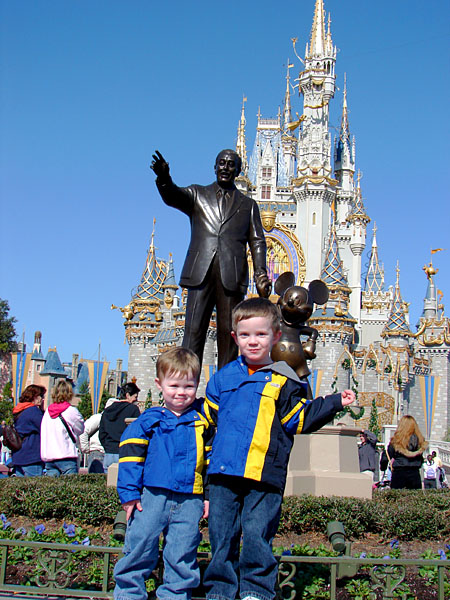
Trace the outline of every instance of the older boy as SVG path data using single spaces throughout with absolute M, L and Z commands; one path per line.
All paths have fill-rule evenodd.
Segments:
M 211 423 L 218 423 L 208 472 L 210 484 L 210 504 L 209 531 L 213 556 L 205 575 L 205 586 L 208 600 L 233 600 L 238 590 L 237 566 L 240 574 L 240 598 L 247 600 L 270 600 L 275 597 L 277 562 L 272 553 L 272 542 L 278 527 L 290 453 L 294 434 L 313 432 L 329 422 L 335 414 L 354 401 L 355 393 L 349 390 L 312 401 L 306 400 L 306 387 L 285 362 L 272 363 L 270 356 L 272 346 L 281 338 L 279 316 L 275 306 L 266 299 L 254 298 L 240 303 L 233 312 L 232 335 L 242 355 L 214 375 L 207 385 L 205 411 Z M 241 532 L 243 536 L 242 548 L 239 556 Z
M 197 410 L 200 405 L 196 398 L 200 367 L 197 356 L 189 349 L 173 348 L 158 357 L 156 385 L 162 393 L 164 406 L 149 408 L 126 429 L 121 439 L 118 481 L 117 488 L 122 505 L 127 514 L 128 523 L 124 547 L 124 557 L 118 561 L 114 571 L 116 586 L 113 597 L 117 600 L 147 600 L 145 581 L 149 578 L 158 561 L 160 533 L 164 534 L 164 580 L 156 593 L 159 599 L 191 599 L 191 590 L 199 585 L 200 579 L 196 557 L 200 536 L 198 524 L 202 516 L 207 516 L 207 502 L 203 503 L 203 487 L 202 476 L 205 464 L 205 448 L 214 430 Z

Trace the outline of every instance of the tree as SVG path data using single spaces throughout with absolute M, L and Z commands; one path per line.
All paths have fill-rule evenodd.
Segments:
M 376 404 L 376 400 L 375 397 L 372 401 L 371 411 L 370 416 L 370 418 L 368 426 L 369 431 L 373 432 L 377 437 L 378 438 L 379 438 L 381 431 L 381 429 L 378 423 L 378 410 Z
M 80 400 L 77 406 L 85 421 L 92 415 L 92 404 L 88 381 L 84 381 L 80 388 Z M 100 401 L 99 412 L 101 412 L 104 410 L 107 400 L 112 397 L 105 388 L 103 391 L 102 397 Z
M 0 351 L 5 352 L 13 352 L 17 350 L 17 342 L 13 339 L 16 337 L 16 333 L 14 325 L 17 321 L 14 317 L 9 317 L 9 305 L 8 301 L 0 299 Z

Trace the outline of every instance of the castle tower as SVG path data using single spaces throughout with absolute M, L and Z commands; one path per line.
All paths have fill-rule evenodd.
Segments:
M 294 135 L 295 129 L 299 126 L 301 121 L 297 115 L 297 120 L 293 121 L 292 117 L 291 100 L 291 92 L 290 75 L 289 70 L 294 66 L 288 59 L 286 78 L 286 88 L 284 102 L 282 129 L 282 144 L 284 156 L 284 160 L 286 167 L 288 183 L 290 184 L 295 175 L 295 170 L 297 146 L 297 141 Z
M 153 230 L 145 264 L 140 283 L 134 291 L 130 303 L 122 308 L 112 305 L 112 308 L 120 309 L 124 318 L 125 335 L 129 345 L 128 372 L 128 378 L 130 382 L 134 377 L 138 386 L 141 390 L 139 397 L 140 402 L 146 400 L 148 390 L 154 386 L 155 368 L 155 359 L 152 355 L 151 348 L 151 343 L 163 326 L 174 323 L 173 313 L 180 310 L 179 301 L 174 294 L 178 288 L 175 281 L 172 259 L 166 261 L 157 257 L 154 241 L 155 233 L 155 219 L 153 225 Z M 178 345 L 178 338 L 183 335 L 181 326 L 176 329 L 174 339 L 169 341 L 174 345 Z
M 407 304 L 402 300 L 399 282 L 400 270 L 397 264 L 397 275 L 392 302 L 389 315 L 388 320 L 381 334 L 385 342 L 382 346 L 383 352 L 389 356 L 392 367 L 392 374 L 390 378 L 394 391 L 395 408 L 394 409 L 394 418 L 396 423 L 401 415 L 409 413 L 409 376 L 410 358 L 412 354 L 410 346 L 410 341 L 413 336 L 408 324 L 406 316 Z
M 374 225 L 371 251 L 369 261 L 369 265 L 365 279 L 364 286 L 361 296 L 361 310 L 360 314 L 361 332 L 359 341 L 361 345 L 368 346 L 378 340 L 386 324 L 389 317 L 392 298 L 389 291 L 385 291 L 384 268 L 379 260 L 376 236 L 376 223 Z
M 427 277 L 427 288 L 424 300 L 424 309 L 417 326 L 417 331 L 415 335 L 413 371 L 415 376 L 410 395 L 410 412 L 415 416 L 426 439 L 439 441 L 445 438 L 450 426 L 450 406 L 448 400 L 450 396 L 450 319 L 445 316 L 442 301 L 442 292 L 436 289 L 434 278 L 438 271 L 431 262 L 423 267 Z
M 42 333 L 39 331 L 35 331 L 34 342 L 30 365 L 30 371 L 28 375 L 27 381 L 27 385 L 34 384 L 39 385 L 43 385 L 41 379 L 41 373 L 44 367 L 45 363 L 45 359 L 42 353 L 41 341 L 42 339 Z
M 325 306 L 317 308 L 307 323 L 319 331 L 319 336 L 317 344 L 317 358 L 311 362 L 311 371 L 320 373 L 322 384 L 321 390 L 314 390 L 314 395 L 330 393 L 337 387 L 343 389 L 350 386 L 350 375 L 353 365 L 350 351 L 350 347 L 354 339 L 356 321 L 349 313 L 350 298 L 351 291 L 346 277 L 342 269 L 342 263 L 339 252 L 335 227 L 333 222 L 328 242 L 328 246 L 320 278 L 327 284 L 329 291 L 329 300 Z
M 297 236 L 302 244 L 306 259 L 306 278 L 308 282 L 320 276 L 324 245 L 330 225 L 330 218 L 331 207 L 336 197 L 336 180 L 331 178 L 331 139 L 329 131 L 329 103 L 335 92 L 335 71 L 336 49 L 332 44 L 330 23 L 325 34 L 325 18 L 323 0 L 316 0 L 315 10 L 310 40 L 306 47 L 304 63 L 306 68 L 299 75 L 299 89 L 304 98 L 303 111 L 303 118 L 299 135 L 297 158 L 297 178 L 293 181 L 295 198 L 297 202 Z
M 366 244 L 366 229 L 370 219 L 367 215 L 364 207 L 360 183 L 360 172 L 358 176 L 357 188 L 355 192 L 355 200 L 351 211 L 346 218 L 346 223 L 350 225 L 350 241 L 349 246 L 351 253 L 349 259 L 351 259 L 351 265 L 349 271 L 349 285 L 352 292 L 350 306 L 350 312 L 360 323 L 361 313 L 361 257 Z

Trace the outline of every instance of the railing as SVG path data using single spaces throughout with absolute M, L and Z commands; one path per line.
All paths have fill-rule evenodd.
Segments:
M 13 593 L 15 599 L 26 598 L 30 593 L 35 597 L 60 596 L 75 598 L 98 598 L 110 599 L 113 595 L 113 559 L 121 556 L 121 548 L 48 543 L 0 539 L 0 598 L 7 593 Z M 306 565 L 319 565 L 329 580 L 327 584 L 330 600 L 336 600 L 338 579 L 355 577 L 357 573 L 364 573 L 370 577 L 371 599 L 376 600 L 378 592 L 383 600 L 408 597 L 408 593 L 402 593 L 401 588 L 408 570 L 426 569 L 433 574 L 438 600 L 445 600 L 444 590 L 450 575 L 450 560 L 370 558 L 299 556 L 283 556 L 279 557 L 278 598 L 285 600 L 300 598 L 297 578 L 303 574 Z M 201 551 L 198 556 L 202 571 L 206 566 L 210 555 Z M 161 560 L 155 576 L 157 581 L 161 580 L 162 564 Z M 199 589 L 192 600 L 205 598 Z

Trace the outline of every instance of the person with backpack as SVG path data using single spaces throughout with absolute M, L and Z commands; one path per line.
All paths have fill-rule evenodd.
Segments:
M 438 467 L 434 460 L 432 454 L 428 454 L 426 461 L 423 466 L 424 472 L 424 479 L 423 481 L 424 485 L 424 489 L 437 489 L 437 481 Z

